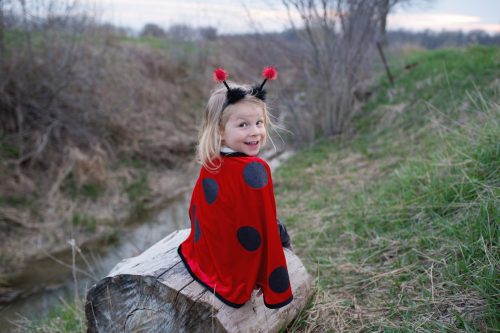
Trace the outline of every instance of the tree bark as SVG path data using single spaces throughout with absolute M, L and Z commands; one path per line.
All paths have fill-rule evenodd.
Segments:
M 224 304 L 209 291 L 191 278 L 177 252 L 177 247 L 189 235 L 190 229 L 183 229 L 169 235 L 138 256 L 124 260 L 115 266 L 107 276 L 89 290 L 86 305 L 86 314 L 89 333 L 100 332 L 277 332 L 291 322 L 306 305 L 311 291 L 311 278 L 298 257 L 286 248 L 285 252 L 294 298 L 291 304 L 280 309 L 272 310 L 265 307 L 261 296 L 257 298 L 255 292 L 247 303 L 239 309 L 232 308 Z
M 377 42 L 376 44 L 379 52 L 379 54 L 383 62 L 386 73 L 388 77 L 389 81 L 391 85 L 394 85 L 394 79 L 391 72 L 386 60 L 382 47 L 381 43 Z

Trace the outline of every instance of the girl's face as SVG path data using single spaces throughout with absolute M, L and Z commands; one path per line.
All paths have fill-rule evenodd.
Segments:
M 222 144 L 236 151 L 244 153 L 249 156 L 256 156 L 259 152 L 267 134 L 264 122 L 264 118 L 263 109 L 257 105 L 243 102 L 236 104 L 232 107 L 231 113 L 221 133 L 222 139 Z

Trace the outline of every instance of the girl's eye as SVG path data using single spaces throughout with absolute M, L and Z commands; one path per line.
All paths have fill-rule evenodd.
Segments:
M 245 127 L 249 125 L 245 122 L 241 123 L 240 122 L 239 127 Z
M 257 123 L 257 125 L 262 125 L 263 123 L 262 119 L 261 121 L 260 119 Z

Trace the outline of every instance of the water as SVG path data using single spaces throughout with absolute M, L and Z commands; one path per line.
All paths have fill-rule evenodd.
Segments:
M 138 255 L 158 241 L 162 239 L 175 230 L 189 228 L 188 208 L 189 204 L 189 193 L 185 193 L 172 201 L 163 209 L 159 213 L 143 222 L 134 224 L 123 231 L 118 242 L 109 246 L 100 246 L 82 250 L 83 256 L 76 253 L 76 279 L 79 297 L 84 297 L 87 290 L 95 283 L 107 274 L 122 259 Z M 29 271 L 16 279 L 16 287 L 24 290 L 23 294 L 13 302 L 0 309 L 0 331 L 8 330 L 13 327 L 13 321 L 22 317 L 30 318 L 47 316 L 55 304 L 59 304 L 61 299 L 71 299 L 75 294 L 75 280 L 73 276 L 72 261 L 72 251 L 50 258 L 42 259 L 28 265 Z

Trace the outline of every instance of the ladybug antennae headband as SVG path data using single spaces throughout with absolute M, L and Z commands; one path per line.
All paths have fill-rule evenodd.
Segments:
M 265 101 L 266 97 L 266 92 L 263 88 L 267 80 L 276 80 L 278 73 L 274 67 L 270 66 L 265 68 L 262 73 L 264 80 L 260 86 L 258 85 L 253 86 L 249 91 L 244 90 L 240 88 L 230 88 L 226 81 L 227 77 L 227 73 L 224 69 L 219 67 L 214 71 L 213 76 L 215 81 L 221 82 L 226 86 L 227 90 L 226 96 L 226 100 L 223 106 L 223 111 L 229 104 L 233 104 L 237 102 L 242 99 L 248 94 Z

